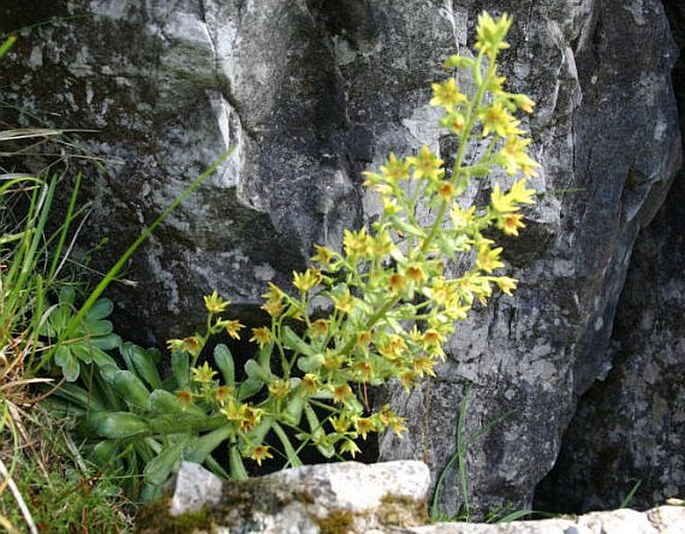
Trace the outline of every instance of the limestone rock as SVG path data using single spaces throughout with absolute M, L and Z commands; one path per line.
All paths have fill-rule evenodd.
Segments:
M 426 501 L 430 485 L 430 475 L 426 466 L 420 462 L 406 461 L 366 465 L 352 462 L 306 466 L 240 482 L 223 482 L 204 468 L 185 462 L 181 464 L 169 510 L 143 511 L 137 528 L 141 533 L 165 532 L 184 521 L 184 514 L 194 513 L 200 523 L 198 530 L 213 528 L 220 532 L 286 533 L 351 532 L 365 533 L 391 526 L 411 526 L 425 523 Z M 198 492 L 200 487 L 213 487 L 210 493 Z

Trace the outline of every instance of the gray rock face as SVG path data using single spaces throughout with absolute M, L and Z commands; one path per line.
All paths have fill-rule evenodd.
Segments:
M 681 147 L 671 73 L 677 53 L 662 3 L 657 0 L 550 0 L 494 1 L 362 0 L 103 1 L 33 2 L 30 10 L 17 0 L 8 0 L 3 6 L 3 29 L 14 29 L 54 16 L 78 16 L 31 29 L 0 66 L 10 82 L 2 97 L 21 111 L 6 120 L 21 125 L 35 125 L 34 115 L 54 126 L 96 128 L 99 133 L 81 136 L 80 148 L 102 160 L 85 172 L 94 209 L 83 248 L 107 236 L 111 243 L 96 256 L 95 268 L 103 269 L 194 178 L 230 146 L 237 147 L 229 160 L 156 234 L 133 263 L 128 276 L 140 282 L 135 291 L 114 289 L 121 333 L 143 342 L 186 333 L 202 314 L 200 296 L 215 288 L 236 303 L 236 310 L 246 322 L 259 320 L 255 305 L 268 280 L 287 286 L 291 271 L 304 265 L 313 242 L 339 243 L 343 227 L 358 225 L 373 212 L 373 202 L 362 194 L 360 170 L 379 165 L 390 150 L 405 155 L 425 142 L 448 160 L 452 145 L 435 127 L 435 112 L 428 107 L 429 83 L 445 75 L 439 66 L 448 53 L 469 48 L 478 11 L 511 11 L 516 21 L 503 67 L 511 89 L 529 94 L 538 104 L 531 123 L 533 154 L 545 167 L 533 184 L 542 194 L 519 241 L 503 242 L 512 273 L 522 281 L 514 299 L 501 298 L 463 323 L 449 345 L 449 358 L 436 381 L 409 395 L 389 388 L 390 401 L 408 418 L 409 433 L 401 442 L 387 435 L 380 444 L 381 459 L 424 458 L 435 477 L 454 450 L 455 421 L 467 387 L 472 387 L 462 434 L 472 436 L 491 423 L 496 423 L 466 454 L 470 505 L 476 516 L 511 501 L 516 508 L 530 503 L 535 486 L 553 466 L 579 397 L 618 364 L 609 344 L 618 301 L 637 234 L 653 218 L 681 164 Z M 441 507 L 454 515 L 465 504 L 454 472 L 445 479 Z M 685 474 L 677 455 L 658 458 L 678 492 L 685 492 Z M 35 169 L 45 161 L 28 157 L 21 165 Z M 597 494 L 599 501 L 615 506 L 613 495 Z
M 630 506 L 644 509 L 666 498 L 683 494 L 685 481 L 685 414 L 681 403 L 685 392 L 685 326 L 681 320 L 685 311 L 685 278 L 682 267 L 685 263 L 685 227 L 681 214 L 685 193 L 685 175 L 681 170 L 665 203 L 652 223 L 642 231 L 633 251 L 627 278 L 614 323 L 610 349 L 613 367 L 604 381 L 596 383 L 581 401 L 566 436 L 557 465 L 540 489 L 542 500 L 552 500 L 558 509 L 581 511 L 606 506 L 608 497 L 612 495 L 617 505 L 636 483 L 641 484 Z M 685 6 L 671 1 L 672 26 L 682 51 L 685 47 Z M 681 56 L 674 72 L 680 91 L 681 117 L 685 117 L 685 94 L 682 83 L 685 79 L 685 57 Z

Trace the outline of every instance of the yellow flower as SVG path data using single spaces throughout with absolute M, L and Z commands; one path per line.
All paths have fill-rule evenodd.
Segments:
M 443 341 L 443 336 L 435 329 L 432 328 L 425 331 L 422 338 L 424 350 L 431 347 L 439 347 L 441 342 Z
M 394 273 L 390 276 L 389 285 L 392 292 L 396 294 L 401 292 L 405 290 L 406 286 L 404 277 L 398 273 Z
M 410 282 L 419 283 L 423 282 L 425 278 L 425 274 L 421 266 L 417 265 L 411 265 L 407 267 L 406 272 L 406 277 Z
M 506 214 L 520 210 L 519 209 L 511 195 L 502 193 L 499 183 L 495 185 L 491 194 L 491 207 L 497 212 L 501 214 Z
M 492 279 L 498 286 L 500 290 L 507 295 L 512 296 L 512 291 L 516 289 L 518 281 L 517 279 L 512 278 L 504 276 L 494 277 Z
M 357 418 L 355 421 L 355 426 L 356 430 L 361 437 L 366 440 L 368 433 L 375 432 L 376 430 L 374 421 L 370 418 Z
M 483 11 L 478 17 L 476 30 L 477 34 L 477 41 L 475 47 L 492 58 L 497 54 L 499 50 L 508 48 L 510 46 L 503 40 L 511 25 L 514 19 L 505 13 L 495 21 L 487 12 Z
M 386 165 L 381 166 L 380 169 L 384 177 L 388 178 L 390 181 L 395 182 L 401 180 L 405 180 L 409 178 L 409 173 L 410 165 L 409 163 L 397 158 L 394 153 L 390 152 Z
M 293 272 L 293 278 L 294 276 L 293 285 L 302 292 L 307 292 L 320 283 L 322 278 L 320 271 L 310 268 L 303 273 Z
M 182 339 L 171 339 L 167 341 L 167 346 L 168 350 L 172 353 L 177 352 L 184 349 L 183 347 L 184 343 Z
M 190 368 L 193 375 L 193 381 L 206 384 L 212 382 L 213 376 L 217 374 L 217 372 L 209 367 L 208 362 L 205 361 L 202 367 L 198 368 Z
M 522 215 L 513 213 L 505 215 L 499 220 L 498 219 L 497 227 L 501 229 L 505 235 L 517 236 L 519 235 L 518 230 L 520 228 L 524 228 L 525 225 L 522 221 Z
M 387 230 L 383 229 L 382 231 L 376 234 L 374 241 L 373 248 L 373 252 L 376 258 L 382 259 L 390 253 L 394 247 L 394 244 Z
M 318 380 L 317 376 L 311 373 L 307 373 L 302 379 L 300 383 L 300 386 L 304 395 L 313 395 L 317 393 L 318 389 Z
M 263 309 L 273 318 L 277 317 L 283 310 L 283 306 L 282 302 L 285 296 L 285 293 L 273 283 L 269 282 L 269 290 L 261 296 L 265 299 L 265 303 L 260 307 Z
M 327 371 L 331 372 L 341 368 L 344 358 L 342 355 L 330 349 L 326 349 L 323 362 L 323 366 Z
M 393 333 L 385 343 L 378 348 L 378 352 L 383 356 L 389 360 L 393 360 L 397 359 L 404 354 L 407 349 L 407 346 L 403 338 Z
M 476 260 L 476 264 L 478 268 L 488 273 L 489 273 L 498 268 L 504 267 L 504 263 L 499 258 L 502 251 L 502 247 L 498 247 L 492 250 L 489 245 L 493 242 L 489 240 L 484 240 L 479 247 L 478 254 Z
M 517 95 L 512 95 L 512 99 L 518 108 L 529 114 L 533 112 L 533 107 L 535 106 L 535 102 L 528 97 L 527 95 L 523 94 L 515 94 Z
M 456 283 L 453 281 L 447 281 L 442 277 L 438 277 L 434 279 L 431 289 L 431 299 L 438 305 L 447 305 L 454 296 L 456 292 Z
M 235 402 L 228 402 L 226 407 L 220 410 L 221 413 L 225 415 L 228 420 L 237 424 L 242 431 L 247 432 L 257 425 L 262 416 L 262 410 L 253 408 L 244 403 L 238 404 Z
M 326 269 L 329 265 L 333 257 L 333 252 L 329 249 L 322 245 L 314 244 L 314 247 L 317 253 L 310 259 L 314 262 L 317 262 L 321 265 L 322 269 Z
M 362 380 L 368 382 L 374 375 L 374 371 L 373 367 L 369 362 L 364 360 L 360 360 L 355 362 L 352 366 L 352 368 L 356 375 Z
M 397 202 L 393 199 L 389 199 L 385 197 L 382 197 L 382 201 L 384 209 L 384 213 L 386 216 L 390 216 L 398 214 L 402 209 Z
M 258 445 L 251 450 L 250 457 L 251 459 L 257 462 L 258 466 L 262 467 L 261 466 L 263 459 L 270 459 L 274 457 L 269 451 L 269 447 L 265 445 Z
M 435 371 L 434 373 L 433 368 L 437 362 L 432 358 L 430 358 L 423 356 L 414 359 L 414 372 L 418 377 L 423 377 L 424 373 L 431 376 L 435 377 Z
M 357 232 L 350 231 L 345 228 L 343 240 L 346 255 L 351 258 L 359 257 L 364 258 L 372 256 L 374 244 L 374 240 L 367 232 L 366 227 L 362 227 L 362 229 Z
M 253 341 L 259 344 L 260 348 L 262 348 L 271 341 L 271 335 L 270 330 L 266 327 L 261 327 L 257 328 L 252 328 L 253 335 L 249 341 Z
M 395 433 L 399 436 L 401 436 L 401 433 L 407 430 L 406 426 L 404 424 L 404 419 L 400 417 L 393 413 L 388 405 L 384 405 L 378 413 L 378 419 L 384 427 L 389 425 Z
M 370 331 L 358 331 L 357 334 L 357 346 L 363 349 L 367 348 L 371 342 L 372 338 L 372 335 Z
M 353 299 L 347 287 L 341 294 L 337 295 L 332 295 L 331 298 L 334 303 L 335 309 L 339 310 L 345 313 L 350 313 L 353 309 Z
M 414 168 L 414 173 L 417 178 L 426 178 L 430 180 L 439 180 L 444 174 L 444 170 L 441 168 L 444 162 L 431 152 L 425 144 L 419 153 L 416 157 L 410 157 L 406 159 Z
M 312 323 L 311 328 L 311 336 L 325 336 L 328 332 L 329 328 L 329 324 L 327 320 L 323 319 L 317 319 Z
M 330 422 L 333 429 L 336 433 L 341 434 L 346 433 L 349 428 L 351 423 L 344 414 L 340 413 L 338 416 L 330 418 Z
M 187 337 L 182 340 L 182 349 L 189 353 L 191 356 L 196 357 L 199 355 L 202 350 L 203 346 L 202 340 L 197 336 L 190 336 L 192 337 Z
M 175 393 L 176 398 L 183 406 L 183 410 L 187 409 L 187 407 L 193 403 L 193 398 L 192 393 L 186 390 L 180 390 Z
M 457 135 L 462 133 L 466 126 L 466 122 L 465 118 L 461 113 L 457 112 L 447 114 L 440 119 L 440 126 L 447 128 L 451 132 Z
M 453 184 L 450 181 L 446 180 L 441 182 L 438 186 L 437 191 L 438 195 L 445 201 L 449 202 L 456 194 L 456 190 Z
M 361 452 L 359 448 L 354 441 L 346 437 L 344 441 L 340 448 L 340 452 L 343 453 L 347 452 L 355 459 L 356 454 Z
M 222 312 L 230 305 L 230 301 L 221 299 L 215 289 L 212 294 L 208 296 L 203 297 L 206 309 L 209 313 L 213 314 L 217 314 Z
M 271 395 L 276 398 L 282 398 L 288 395 L 290 388 L 289 381 L 278 379 L 269 384 L 268 389 Z
M 508 137 L 504 145 L 500 151 L 498 161 L 509 175 L 514 175 L 519 169 L 527 176 L 535 175 L 534 168 L 541 166 L 536 162 L 525 152 L 526 148 L 532 141 L 528 138 L 522 138 L 513 135 Z
M 239 340 L 240 339 L 239 330 L 245 327 L 237 320 L 231 320 L 226 322 L 225 328 L 227 333 L 231 338 Z
M 217 387 L 214 393 L 214 397 L 217 403 L 222 406 L 226 403 L 229 398 L 232 398 L 233 392 L 233 388 L 228 386 L 223 385 Z
M 520 179 L 513 184 L 510 190 L 509 194 L 513 201 L 520 204 L 535 204 L 534 195 L 535 197 L 536 191 L 533 189 L 526 189 L 526 179 Z
M 467 228 L 474 220 L 475 206 L 472 206 L 467 210 L 462 209 L 460 206 L 455 204 L 452 209 L 450 213 L 450 217 L 454 226 L 455 230 L 461 230 Z
M 456 105 L 467 102 L 466 96 L 459 91 L 454 78 L 450 78 L 445 83 L 436 83 L 432 84 L 433 96 L 429 103 L 432 106 L 440 106 L 444 108 L 449 112 L 453 112 Z
M 416 386 L 416 380 L 419 376 L 413 371 L 404 371 L 400 376 L 400 382 L 406 391 L 410 391 L 412 387 Z
M 333 387 L 333 400 L 337 403 L 344 404 L 346 399 L 351 396 L 353 396 L 352 390 L 348 384 L 342 384 Z
M 483 137 L 487 137 L 494 130 L 498 136 L 505 138 L 511 135 L 518 135 L 523 133 L 517 126 L 521 123 L 512 117 L 503 106 L 501 102 L 497 101 L 479 113 L 479 117 L 483 122 Z
M 404 419 L 398 416 L 394 415 L 389 419 L 388 424 L 393 431 L 397 436 L 401 437 L 403 432 L 407 431 L 407 427 L 404 423 Z

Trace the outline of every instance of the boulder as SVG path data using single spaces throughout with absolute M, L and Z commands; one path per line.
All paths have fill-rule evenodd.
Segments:
M 137 531 L 143 533 L 172 532 L 184 525 L 184 532 L 200 532 L 209 531 L 269 533 L 315 534 L 321 532 L 385 532 L 387 528 L 419 525 L 426 523 L 426 501 L 430 487 L 430 473 L 424 463 L 413 461 L 366 464 L 351 462 L 305 466 L 239 482 L 222 481 L 200 466 L 186 462 L 182 463 L 177 475 L 171 500 L 155 504 L 142 511 L 137 521 Z

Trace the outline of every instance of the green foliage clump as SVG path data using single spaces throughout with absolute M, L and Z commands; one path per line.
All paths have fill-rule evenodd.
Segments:
M 492 238 L 498 232 L 515 237 L 524 226 L 521 208 L 534 203 L 535 192 L 525 184 L 538 165 L 526 152 L 529 142 L 514 114 L 532 111 L 534 103 L 525 95 L 505 92 L 496 62 L 512 19 L 505 15 L 494 21 L 486 12 L 479 16 L 475 58 L 455 55 L 446 59 L 445 68 L 454 74 L 445 81 L 433 84 L 430 104 L 445 110 L 439 124 L 457 140 L 458 151 L 451 167 L 425 146 L 409 157 L 390 156 L 377 172 L 365 172 L 365 185 L 380 195 L 384 212 L 369 226 L 345 231 L 341 251 L 317 245 L 308 270 L 294 273 L 292 293 L 270 283 L 262 306 L 271 323 L 251 330 L 249 341 L 255 344 L 256 356 L 243 361 L 243 373 L 236 373 L 237 362 L 225 344 L 215 346 L 212 363 L 201 358 L 210 339 L 220 333 L 239 340 L 245 328 L 238 320 L 223 317 L 230 303 L 215 292 L 204 298 L 208 318 L 204 331 L 182 339 L 169 340 L 172 374 L 163 380 L 157 369 L 159 354 L 130 344 L 120 345 L 118 358 L 104 358 L 68 349 L 82 364 L 92 360 L 91 374 L 81 372 L 81 385 L 68 384 L 59 391 L 63 407 L 83 415 L 82 437 L 94 458 L 132 477 L 142 472 L 146 485 L 142 496 L 152 497 L 181 459 L 204 462 L 217 472 L 239 480 L 247 477 L 245 458 L 259 465 L 279 454 L 292 466 L 300 465 L 302 448 L 312 444 L 326 458 L 356 457 L 362 439 L 389 429 L 400 435 L 405 429 L 404 421 L 387 406 L 375 407 L 368 402 L 368 389 L 398 379 L 408 390 L 435 373 L 434 367 L 445 357 L 442 345 L 474 306 L 487 304 L 497 290 L 510 296 L 518 281 L 499 272 L 504 266 L 501 249 Z M 466 194 L 473 179 L 487 177 L 498 167 L 512 178 L 510 188 L 495 185 L 485 205 L 469 205 Z M 94 334 L 109 336 L 101 325 L 109 306 L 90 302 L 96 310 Z M 230 472 L 226 474 L 210 453 L 225 444 Z M 458 81 L 461 76 L 473 80 L 473 90 Z M 463 266 L 459 273 L 451 275 L 453 265 Z

